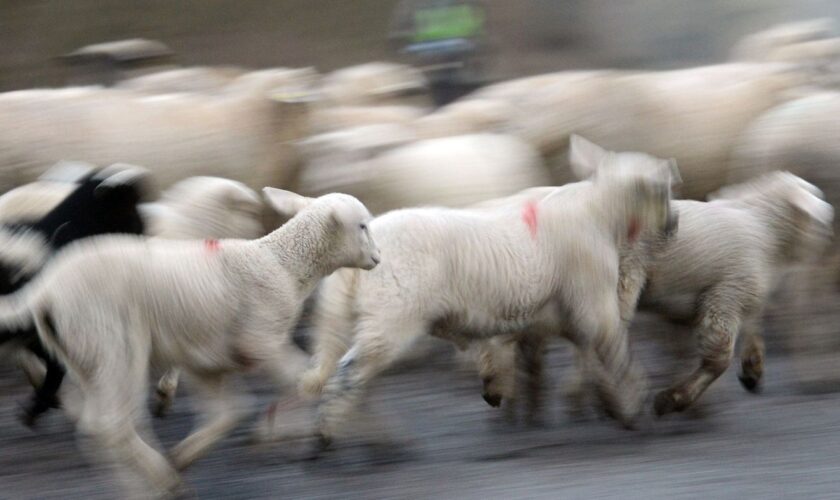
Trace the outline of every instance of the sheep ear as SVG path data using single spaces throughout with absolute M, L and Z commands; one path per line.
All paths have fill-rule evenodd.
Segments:
M 677 188 L 681 186 L 683 182 L 677 163 L 676 159 L 672 158 L 667 160 L 667 165 L 670 171 L 671 185 L 672 188 Z
M 257 193 L 241 183 L 231 181 L 225 193 L 225 202 L 228 207 L 234 210 L 247 211 L 245 212 L 259 211 L 263 205 L 262 201 Z
M 599 166 L 609 153 L 605 149 L 578 135 L 574 134 L 570 136 L 569 161 L 573 174 L 579 179 L 583 180 L 591 177 L 596 173 Z
M 89 163 L 72 161 L 62 161 L 57 163 L 39 177 L 39 180 L 45 181 L 74 183 L 82 181 L 87 177 L 95 170 L 95 166 Z
M 289 191 L 268 187 L 264 187 L 262 191 L 269 205 L 280 215 L 290 218 L 292 217 L 312 203 L 313 199 L 299 195 Z
M 152 226 L 155 222 L 167 217 L 172 210 L 171 208 L 162 203 L 156 202 L 150 202 L 137 205 L 137 209 L 144 223 L 147 227 Z
M 834 211 L 831 205 L 818 197 L 803 189 L 797 189 L 793 194 L 790 201 L 798 219 L 813 220 L 826 227 L 831 227 L 833 223 Z
M 114 164 L 99 171 L 94 177 L 94 179 L 101 180 L 94 190 L 94 196 L 107 196 L 112 194 L 121 196 L 125 193 L 131 193 L 137 197 L 137 201 L 147 200 L 154 197 L 155 193 L 150 178 L 150 172 L 146 168 L 125 164 Z

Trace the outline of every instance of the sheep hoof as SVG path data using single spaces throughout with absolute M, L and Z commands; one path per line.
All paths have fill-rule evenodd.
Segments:
M 33 428 L 42 414 L 53 408 L 59 408 L 61 407 L 60 403 L 56 397 L 52 396 L 47 399 L 43 399 L 37 396 L 34 396 L 27 404 L 21 405 L 21 412 L 18 418 L 22 424 L 29 428 Z
M 753 354 L 742 361 L 741 370 L 740 374 L 738 376 L 739 381 L 746 390 L 754 394 L 761 392 L 761 382 L 763 371 L 763 362 L 761 357 Z
M 745 389 L 751 393 L 755 394 L 759 394 L 762 390 L 762 386 L 759 379 L 753 376 L 744 374 L 740 374 L 738 378 L 741 384 Z
M 502 401 L 502 396 L 497 394 L 483 393 L 482 396 L 486 403 L 492 407 L 497 408 L 501 405 Z
M 661 417 L 667 414 L 675 412 L 681 412 L 688 408 L 689 404 L 688 400 L 681 392 L 673 390 L 666 390 L 657 394 L 654 401 L 654 411 L 657 417 Z
M 315 461 L 320 459 L 324 453 L 330 448 L 332 441 L 331 437 L 319 432 L 316 437 L 316 440 L 310 454 L 307 456 L 306 460 L 311 461 Z
M 156 391 L 156 402 L 153 411 L 153 415 L 157 418 L 162 418 L 166 416 L 171 406 L 172 401 L 168 394 L 158 388 Z

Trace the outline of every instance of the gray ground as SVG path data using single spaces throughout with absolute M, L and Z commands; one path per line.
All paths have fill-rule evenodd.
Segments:
M 259 446 L 249 443 L 251 424 L 241 426 L 233 436 L 189 470 L 185 477 L 199 498 L 576 498 L 838 498 L 840 494 L 840 422 L 838 418 L 840 395 L 800 396 L 794 385 L 789 361 L 783 356 L 770 356 L 764 393 L 756 397 L 740 389 L 734 367 L 724 375 L 706 400 L 703 418 L 680 416 L 657 421 L 647 418 L 639 431 L 624 431 L 606 421 L 571 422 L 565 415 L 559 398 L 553 397 L 545 428 L 505 427 L 498 411 L 487 407 L 480 397 L 478 380 L 456 368 L 448 349 L 437 350 L 431 361 L 390 373 L 375 388 L 372 406 L 390 431 L 403 441 L 398 445 L 365 446 L 360 439 L 341 439 L 336 449 L 315 462 L 305 460 L 311 443 L 301 439 Z M 78 450 L 71 425 L 59 411 L 48 416 L 34 433 L 15 422 L 16 403 L 26 394 L 21 375 L 5 370 L 0 381 L 0 496 L 4 498 L 113 498 L 113 484 L 103 469 L 88 465 Z M 156 424 L 158 434 L 168 447 L 186 432 L 191 421 L 189 396 L 183 390 L 172 415 Z M 659 388 L 671 378 L 663 372 L 671 365 L 660 345 L 637 335 L 635 348 Z M 558 343 L 551 355 L 553 395 L 568 363 L 568 352 Z M 267 386 L 251 381 L 262 407 L 269 401 Z M 303 422 L 301 410 L 294 411 L 296 422 Z

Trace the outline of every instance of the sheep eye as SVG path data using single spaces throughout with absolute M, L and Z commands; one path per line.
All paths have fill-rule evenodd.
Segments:
M 362 223 L 359 226 L 362 231 L 363 229 L 363 231 L 367 229 L 367 228 L 366 224 Z

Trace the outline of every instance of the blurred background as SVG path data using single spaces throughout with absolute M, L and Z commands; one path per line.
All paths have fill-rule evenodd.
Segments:
M 0 5 L 0 43 L 4 49 L 0 65 L 0 88 L 8 89 L 64 84 L 69 72 L 55 58 L 85 45 L 136 37 L 160 40 L 173 49 L 177 62 L 183 65 L 237 65 L 246 67 L 313 66 L 325 71 L 374 60 L 393 60 L 394 52 L 385 41 L 399 0 L 284 0 L 280 2 L 243 0 L 234 7 L 226 0 L 204 0 L 123 2 L 119 0 L 78 0 L 70 3 L 57 0 L 7 0 Z M 779 22 L 839 15 L 840 5 L 830 0 L 710 0 L 702 2 L 687 0 L 523 0 L 515 2 L 487 0 L 487 35 L 493 48 L 493 66 L 487 77 L 493 80 L 566 69 L 610 67 L 633 68 L 669 68 L 723 61 L 731 47 L 740 37 Z
M 1 0 L 0 13 L 0 182 L 4 191 L 34 180 L 57 161 L 126 162 L 149 166 L 162 189 L 189 175 L 231 176 L 256 190 L 268 184 L 314 195 L 340 190 L 355 194 L 375 212 L 423 204 L 463 206 L 530 187 L 572 181 L 565 158 L 569 133 L 581 133 L 609 149 L 642 151 L 678 161 L 685 182 L 680 195 L 700 200 L 724 185 L 777 169 L 790 169 L 819 186 L 833 204 L 840 200 L 840 95 L 836 93 L 840 0 L 491 0 L 440 3 L 480 7 L 480 19 L 467 16 L 454 23 L 464 36 L 422 37 L 405 23 L 428 1 L 380 0 Z M 184 474 L 197 498 L 700 498 L 838 498 L 840 465 L 840 338 L 836 334 L 840 253 L 835 243 L 825 258 L 776 290 L 763 320 L 768 356 L 761 394 L 747 394 L 737 382 L 738 359 L 688 414 L 646 421 L 632 433 L 591 415 L 580 421 L 568 416 L 559 391 L 574 362 L 563 343 L 550 348 L 546 417 L 538 428 L 511 421 L 481 400 L 481 384 L 473 369 L 441 341 L 427 341 L 377 383 L 369 407 L 388 422 L 398 444 L 376 445 L 352 440 L 337 454 L 313 463 L 306 460 L 308 441 L 284 436 L 312 423 L 311 408 L 291 408 L 270 442 L 254 444 L 255 416 Z M 86 462 L 70 419 L 53 411 L 33 431 L 20 426 L 16 416 L 31 387 L 11 362 L 0 370 L 0 498 L 117 498 L 108 464 Z M 690 329 L 642 312 L 633 325 L 633 345 L 657 390 L 697 365 Z M 736 48 L 747 36 L 788 23 L 818 19 L 832 26 L 817 37 L 834 42 L 824 53 L 757 53 L 741 58 Z M 283 93 L 259 87 L 261 103 L 195 118 L 186 111 L 213 102 L 222 87 L 251 70 L 277 68 L 314 68 L 312 72 L 283 76 Z M 124 85 L 133 77 L 194 66 L 223 68 L 204 88 L 172 93 L 172 114 L 146 113 L 144 106 L 171 92 Z M 194 423 L 188 384 L 168 417 L 153 422 L 163 445 L 172 447 Z M 342 69 L 377 61 L 414 65 L 421 70 L 387 67 L 350 91 L 329 93 L 328 79 Z M 75 86 L 102 85 L 138 94 L 113 94 L 94 86 L 81 94 L 10 92 Z M 267 382 L 248 379 L 261 408 L 272 400 Z M 491 143 L 470 138 L 444 146 L 435 139 L 467 136 L 477 131 L 497 134 Z M 87 52 L 82 47 L 133 38 L 147 42 Z M 379 92 L 382 81 L 405 90 L 422 80 L 420 95 Z M 554 73 L 548 84 L 517 78 Z M 467 40 L 466 45 L 436 45 L 447 39 Z M 302 347 L 307 347 L 306 325 L 297 333 Z M 734 61 L 756 63 L 755 69 L 726 64 Z M 568 71 L 623 70 L 601 74 Z

